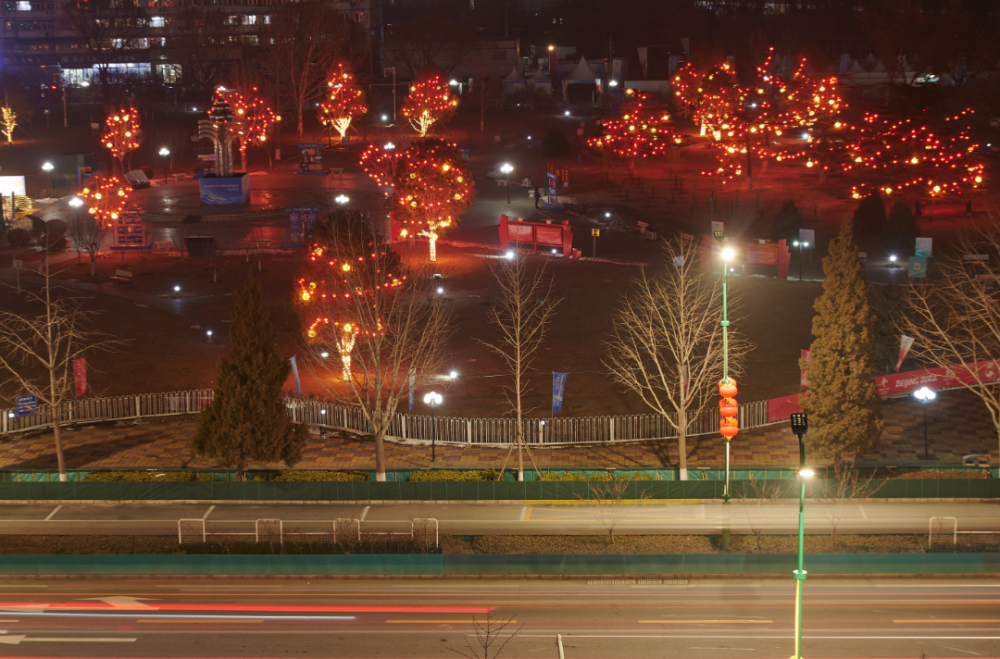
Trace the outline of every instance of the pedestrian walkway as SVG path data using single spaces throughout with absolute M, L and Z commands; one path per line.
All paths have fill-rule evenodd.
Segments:
M 887 401 L 884 408 L 885 430 L 878 452 L 861 456 L 865 464 L 894 465 L 960 465 L 965 454 L 991 454 L 993 466 L 998 464 L 997 434 L 988 414 L 979 401 L 965 392 L 942 392 L 928 416 L 928 443 L 933 459 L 922 460 L 924 445 L 922 408 L 912 400 Z M 70 470 L 211 468 L 220 466 L 214 460 L 198 457 L 190 446 L 196 423 L 194 417 L 174 417 L 144 421 L 137 425 L 126 423 L 69 429 L 63 434 L 67 466 Z M 535 448 L 532 452 L 541 468 L 660 468 L 677 466 L 677 441 L 666 441 L 578 447 Z M 386 456 L 388 469 L 460 468 L 465 469 L 499 468 L 508 450 L 504 448 L 472 448 L 437 445 L 437 461 L 431 462 L 431 447 L 387 443 Z M 797 440 L 785 423 L 741 433 L 732 442 L 732 467 L 790 467 L 798 464 Z M 311 436 L 298 468 L 374 470 L 374 444 L 351 438 Z M 0 438 L 0 470 L 56 469 L 53 435 L 48 432 L 27 437 L 11 436 Z M 720 436 L 706 436 L 688 440 L 688 468 L 713 468 L 724 466 L 724 445 Z

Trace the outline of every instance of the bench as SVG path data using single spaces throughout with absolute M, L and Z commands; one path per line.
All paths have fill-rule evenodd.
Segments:
M 116 269 L 114 274 L 111 279 L 117 283 L 121 283 L 124 285 L 131 285 L 134 274 L 132 271 L 121 269 Z
M 155 250 L 174 250 L 175 248 L 173 241 L 155 241 L 153 244 Z
M 334 174 L 338 175 L 342 180 L 343 176 L 344 170 L 343 168 L 330 168 L 329 172 L 331 175 Z
M 172 176 L 175 180 L 176 181 L 181 181 L 186 179 L 186 173 L 174 173 L 176 174 L 172 174 Z

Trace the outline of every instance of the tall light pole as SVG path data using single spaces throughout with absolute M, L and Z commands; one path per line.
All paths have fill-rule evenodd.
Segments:
M 501 171 L 505 174 L 505 186 L 507 189 L 507 203 L 510 204 L 509 174 L 513 171 L 513 167 L 508 163 L 504 163 L 501 167 Z
M 161 147 L 158 153 L 163 159 L 164 175 L 164 183 L 166 184 L 168 180 L 167 175 L 167 158 L 170 154 L 170 150 L 165 147 Z
M 385 72 L 391 69 L 393 72 L 393 122 L 396 123 L 396 67 L 385 67 L 383 73 L 385 76 Z
M 52 172 L 55 167 L 50 162 L 45 162 L 42 166 L 43 171 L 44 171 L 48 174 L 50 182 L 50 188 L 54 187 L 52 176 Z
M 725 247 L 721 253 L 723 264 L 722 289 L 723 318 L 720 324 L 723 330 L 723 349 L 724 353 L 723 376 L 720 386 L 720 393 L 724 385 L 727 389 L 731 383 L 732 388 L 731 393 L 735 396 L 735 382 L 730 380 L 728 373 L 728 329 L 729 325 L 727 303 L 727 276 L 729 268 L 729 263 L 735 256 L 735 251 L 729 247 Z M 726 482 L 723 498 L 724 502 L 728 504 L 730 497 L 730 438 L 736 434 L 734 429 L 731 435 L 727 433 L 723 434 L 725 441 L 725 460 Z M 715 237 L 721 239 L 721 234 Z
M 927 387 L 922 387 L 915 392 L 914 395 L 923 405 L 924 417 L 924 428 L 925 450 L 924 459 L 929 459 L 928 444 L 927 417 L 927 404 L 936 398 L 935 392 Z
M 808 573 L 804 570 L 804 508 L 806 480 L 814 476 L 814 472 L 810 469 L 805 468 L 805 451 L 803 437 L 807 430 L 808 424 L 807 413 L 793 413 L 791 417 L 792 432 L 798 435 L 799 440 L 800 468 L 798 473 L 801 486 L 800 490 L 798 532 L 798 569 L 793 573 L 796 583 L 795 637 L 794 653 L 790 659 L 801 659 L 802 619 L 802 587 Z
M 436 461 L 436 434 L 435 409 L 443 400 L 442 395 L 432 391 L 424 395 L 423 402 L 431 407 L 432 427 L 432 462 Z
M 809 247 L 809 243 L 806 241 L 794 240 L 793 245 L 799 248 L 799 281 L 802 282 L 802 271 L 803 253 L 803 249 Z

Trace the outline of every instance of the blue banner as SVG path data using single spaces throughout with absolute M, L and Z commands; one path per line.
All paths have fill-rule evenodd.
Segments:
M 553 372 L 553 391 L 552 414 L 561 413 L 567 375 L 567 373 Z
M 302 395 L 299 376 L 297 364 L 296 356 L 292 356 L 290 360 L 292 372 L 294 376 L 296 384 L 296 391 L 298 396 Z

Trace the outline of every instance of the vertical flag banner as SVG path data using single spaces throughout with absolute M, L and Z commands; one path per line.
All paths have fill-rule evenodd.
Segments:
M 922 257 L 932 257 L 933 238 L 917 237 L 915 240 L 915 256 Z
M 302 395 L 298 370 L 296 356 L 290 357 L 291 368 L 294 375 L 296 386 L 296 391 L 298 396 Z
M 908 276 L 911 278 L 926 278 L 927 257 L 919 256 L 913 256 L 908 258 Z
M 806 370 L 800 370 L 800 391 L 805 391 L 808 387 L 809 384 L 808 379 L 808 367 L 811 357 L 811 350 L 801 350 L 800 353 L 801 359 L 805 360 L 807 365 Z
M 81 397 L 86 393 L 87 387 L 86 362 L 86 358 L 82 358 L 73 360 L 73 364 L 75 387 L 75 393 L 77 397 Z
M 898 362 L 895 369 L 897 373 L 900 371 L 901 366 L 914 342 L 914 338 L 903 335 L 901 338 L 901 342 Z
M 409 410 L 413 412 L 414 406 L 414 396 L 415 374 L 415 369 L 411 368 L 409 372 Z
M 552 414 L 561 413 L 562 406 L 564 395 L 567 373 L 553 372 L 553 391 Z

